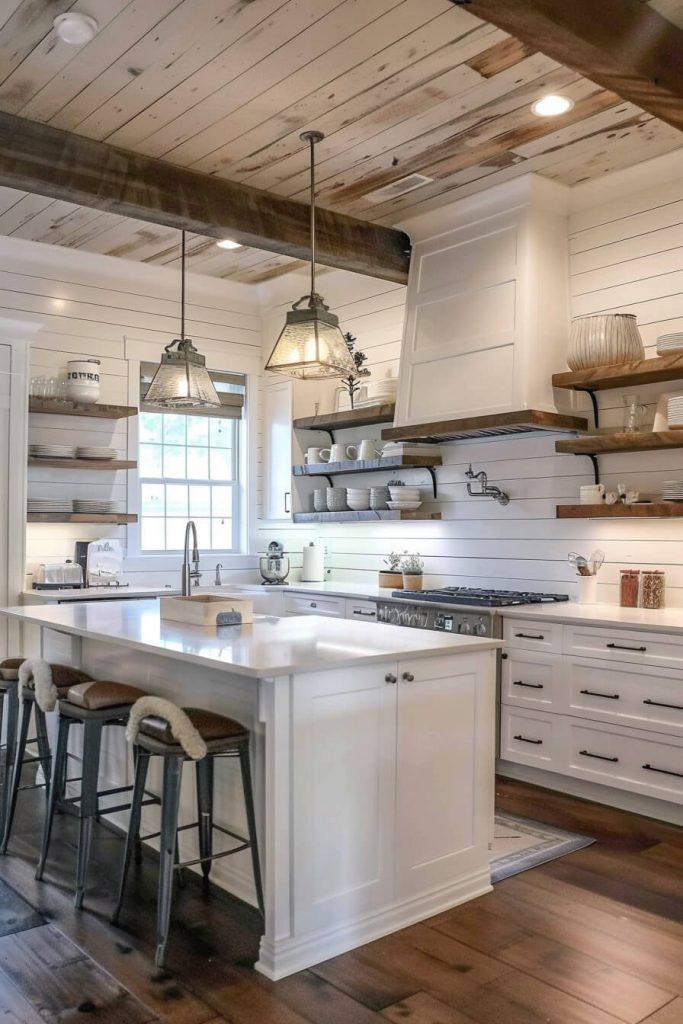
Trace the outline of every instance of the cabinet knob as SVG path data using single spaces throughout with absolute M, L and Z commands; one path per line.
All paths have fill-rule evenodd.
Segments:
M 415 678 L 413 674 L 409 672 L 404 672 L 402 675 L 402 679 L 407 682 L 413 682 Z
M 397 677 L 391 673 L 387 673 L 385 676 L 385 682 L 388 683 L 393 684 L 397 683 Z

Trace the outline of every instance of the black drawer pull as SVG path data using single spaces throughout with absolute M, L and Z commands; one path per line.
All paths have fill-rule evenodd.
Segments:
M 520 734 L 514 736 L 514 739 L 524 742 L 536 745 L 542 745 L 543 741 L 538 739 L 533 739 L 525 737 Z
M 528 688 L 543 689 L 545 684 L 534 684 L 525 682 L 521 680 L 516 681 L 512 681 L 514 686 L 519 686 Z
M 643 699 L 643 704 L 653 706 L 683 711 L 683 706 L 659 702 L 649 699 Z
M 619 759 L 618 757 L 611 757 L 603 755 L 592 753 L 586 750 L 578 751 L 580 755 L 614 763 L 618 763 Z
M 657 768 L 649 764 L 643 764 L 642 767 L 643 769 L 663 774 L 671 775 L 676 777 L 683 778 L 683 773 L 673 771 L 659 768 Z
M 613 649 L 622 650 L 640 653 L 646 652 L 647 649 L 646 646 L 632 647 L 626 645 L 622 645 L 614 643 L 607 643 L 606 646 L 609 649 Z
M 592 691 L 587 689 L 584 689 L 579 692 L 584 695 L 588 695 L 612 700 L 616 700 L 620 699 L 620 694 L 611 694 L 601 693 L 596 691 Z
M 545 639 L 544 635 L 540 634 L 537 635 L 521 633 L 515 633 L 515 638 L 520 638 L 536 640 L 543 640 Z

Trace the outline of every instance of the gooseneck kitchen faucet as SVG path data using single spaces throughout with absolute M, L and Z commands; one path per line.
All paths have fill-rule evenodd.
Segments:
M 184 553 L 181 574 L 181 592 L 182 596 L 189 596 L 192 580 L 194 580 L 194 585 L 198 586 L 202 574 L 199 570 L 199 563 L 200 557 L 198 549 L 196 527 L 194 521 L 189 520 L 186 526 L 184 542 Z M 190 560 L 190 534 L 192 533 L 193 543 L 192 556 Z M 190 567 L 190 561 L 193 565 L 193 568 Z

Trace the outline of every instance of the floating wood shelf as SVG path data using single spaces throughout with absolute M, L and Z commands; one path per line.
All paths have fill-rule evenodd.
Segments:
M 29 457 L 27 465 L 32 466 L 65 469 L 77 469 L 111 471 L 126 470 L 137 468 L 137 462 L 128 460 L 103 460 L 75 458 L 71 459 L 42 459 Z
M 683 351 L 669 355 L 626 363 L 595 367 L 585 370 L 566 372 L 552 375 L 553 387 L 579 391 L 597 391 L 678 380 L 683 380 Z
M 89 404 L 62 402 L 52 399 L 29 397 L 29 412 L 34 413 L 97 418 L 113 419 L 117 420 L 137 415 L 139 410 L 135 407 L 98 404 L 97 403 Z
M 352 460 L 340 462 L 303 465 L 296 465 L 292 467 L 294 476 L 304 477 L 329 476 L 406 469 L 433 468 L 442 464 L 441 456 L 405 455 L 367 460 Z
M 134 514 L 97 514 L 75 513 L 27 513 L 27 523 L 44 523 L 107 524 L 123 525 L 138 522 L 138 517 Z
M 683 503 L 669 502 L 652 502 L 648 503 L 625 504 L 621 503 L 612 505 L 602 504 L 589 505 L 585 504 L 567 505 L 557 505 L 556 510 L 556 519 L 636 518 L 646 519 L 655 518 L 683 518 Z
M 293 522 L 316 523 L 342 523 L 388 521 L 432 521 L 441 519 L 441 513 L 422 513 L 418 510 L 414 511 L 384 510 L 373 511 L 362 511 L 293 513 Z
M 558 441 L 555 446 L 557 453 L 582 454 L 588 455 L 593 454 L 639 452 L 683 448 L 683 430 L 672 430 L 667 432 L 619 433 L 583 436 L 575 439 Z
M 394 421 L 395 403 L 385 403 L 379 405 L 366 407 L 358 409 L 295 419 L 293 423 L 294 428 L 301 429 L 331 431 L 355 427 L 369 426 L 385 422 Z
M 569 432 L 586 431 L 588 421 L 584 418 L 536 410 L 521 410 L 497 415 L 478 416 L 433 422 L 406 427 L 390 428 L 382 431 L 382 440 L 436 443 L 485 437 L 501 437 L 533 432 Z

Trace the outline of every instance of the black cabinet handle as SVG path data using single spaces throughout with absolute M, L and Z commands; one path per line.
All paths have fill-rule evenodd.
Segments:
M 608 694 L 590 690 L 586 689 L 583 689 L 579 692 L 584 695 L 589 695 L 606 699 L 615 700 L 621 699 L 619 694 Z
M 663 774 L 671 775 L 676 777 L 683 778 L 683 773 L 673 771 L 659 768 L 657 768 L 649 764 L 643 764 L 642 767 L 643 769 Z
M 289 500 L 291 492 L 288 491 L 284 493 L 284 514 L 290 514 L 291 510 L 289 506 Z
M 643 699 L 643 704 L 653 706 L 683 711 L 683 706 L 665 703 L 660 702 L 649 699 Z
M 537 635 L 521 633 L 516 633 L 513 635 L 517 638 L 522 638 L 536 640 L 544 640 L 544 635 L 540 634 Z
M 543 689 L 545 684 L 537 684 L 527 683 L 523 681 L 519 680 L 517 681 L 513 681 L 513 686 L 519 686 L 528 688 Z
M 611 757 L 603 755 L 592 753 L 586 750 L 579 750 L 579 755 L 584 756 L 614 763 L 618 763 L 619 759 L 618 757 Z
M 606 646 L 609 649 L 613 649 L 629 651 L 633 652 L 642 653 L 647 650 L 646 646 L 633 647 L 614 643 L 607 643 Z
M 542 745 L 543 741 L 541 740 L 528 738 L 519 734 L 512 737 L 516 740 L 536 745 Z

